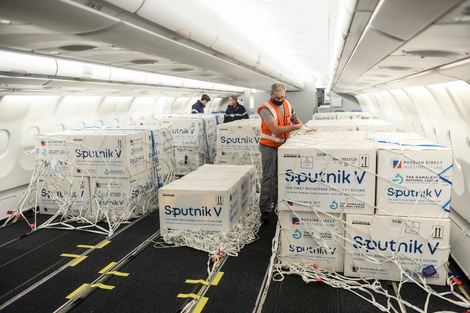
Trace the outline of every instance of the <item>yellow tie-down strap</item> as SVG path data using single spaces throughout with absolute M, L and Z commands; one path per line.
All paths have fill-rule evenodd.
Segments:
M 66 299 L 71 299 L 81 292 L 84 289 L 89 286 L 91 287 L 89 288 L 98 288 L 108 290 L 112 290 L 116 287 L 99 283 L 90 285 L 91 284 L 84 283 L 78 288 L 67 296 L 66 295 Z
M 98 284 L 93 284 L 89 287 L 94 288 L 98 288 L 108 290 L 112 290 L 116 287 L 114 286 L 107 285 L 100 283 L 96 283 Z
M 69 266 L 73 267 L 80 263 L 81 262 L 88 257 L 86 256 L 85 256 L 74 254 L 70 254 L 64 253 L 59 256 L 66 257 L 68 257 L 77 259 L 77 260 L 69 265 Z
M 129 273 L 127 273 L 116 271 L 111 271 L 105 274 L 109 275 L 113 275 L 122 277 L 126 277 L 129 276 Z
M 105 241 L 99 245 L 98 246 L 88 245 L 77 245 L 78 248 L 95 249 L 101 249 L 110 243 L 112 242 L 108 240 L 106 241 Z
M 200 296 L 196 294 L 192 293 L 188 294 L 178 294 L 177 298 L 192 298 L 198 300 L 200 299 Z
M 210 282 L 206 280 L 200 279 L 196 280 L 188 279 L 184 282 L 190 284 L 201 284 L 206 286 L 210 284 Z M 218 272 L 216 276 L 213 280 L 211 284 L 211 285 L 216 286 L 218 285 L 221 279 L 224 274 L 224 272 Z
M 209 282 L 205 280 L 202 279 L 196 280 L 187 279 L 185 282 L 185 283 L 192 284 L 201 284 L 206 286 L 209 285 Z

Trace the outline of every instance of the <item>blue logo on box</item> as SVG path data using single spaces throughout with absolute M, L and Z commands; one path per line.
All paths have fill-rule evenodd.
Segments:
M 297 240 L 301 238 L 302 238 L 302 234 L 300 230 L 298 229 L 297 229 L 293 232 L 292 237 Z
M 330 205 L 330 209 L 334 210 L 338 209 L 339 206 L 337 202 L 334 200 Z

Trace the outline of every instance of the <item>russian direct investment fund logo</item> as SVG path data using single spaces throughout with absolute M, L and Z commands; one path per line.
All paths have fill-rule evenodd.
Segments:
M 392 168 L 395 169 L 402 169 L 402 160 L 396 159 L 392 159 Z
M 300 225 L 300 219 L 298 217 L 294 216 L 292 216 L 292 225 Z

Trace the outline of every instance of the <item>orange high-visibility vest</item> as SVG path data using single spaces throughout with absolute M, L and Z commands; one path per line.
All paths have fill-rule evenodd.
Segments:
M 288 100 L 284 100 L 283 104 L 284 112 L 284 116 L 282 116 L 280 111 L 278 107 L 269 100 L 258 108 L 258 113 L 260 115 L 261 109 L 265 108 L 269 109 L 279 126 L 291 126 L 291 116 L 292 108 L 290 103 Z M 289 136 L 289 132 L 284 134 L 274 135 L 262 118 L 261 129 L 260 143 L 266 146 L 277 148 L 283 144 L 287 140 Z

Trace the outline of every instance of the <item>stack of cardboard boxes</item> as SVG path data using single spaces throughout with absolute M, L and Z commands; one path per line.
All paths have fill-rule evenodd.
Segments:
M 449 254 L 449 208 L 451 188 L 452 151 L 428 141 L 415 134 L 389 133 L 340 132 L 334 133 L 319 133 L 295 136 L 279 148 L 279 211 L 281 223 L 281 256 L 295 262 L 310 263 L 329 270 L 344 271 L 345 276 L 399 280 L 424 278 L 430 284 L 445 285 L 446 271 L 445 263 Z
M 249 206 L 256 191 L 255 170 L 254 166 L 228 165 L 204 165 L 197 170 L 159 189 L 160 225 L 163 235 L 174 230 L 184 230 L 218 232 L 231 232 Z
M 158 128 L 89 128 L 57 133 L 40 134 L 36 136 L 36 161 L 38 165 L 45 165 L 45 169 L 38 181 L 38 196 L 40 212 L 46 214 L 59 214 L 80 218 L 91 223 L 104 219 L 114 221 L 130 218 L 143 212 L 138 203 L 153 204 L 157 199 L 151 192 L 174 178 L 174 158 L 170 148 L 172 140 L 171 129 L 162 127 Z
M 173 147 L 176 163 L 176 175 L 185 175 L 195 170 L 200 166 L 207 163 L 213 163 L 215 158 L 216 148 L 216 137 L 217 125 L 215 116 L 206 114 L 174 114 L 170 115 L 155 116 L 151 119 L 140 119 L 135 122 L 139 125 L 154 125 L 167 126 L 172 128 L 173 136 Z

